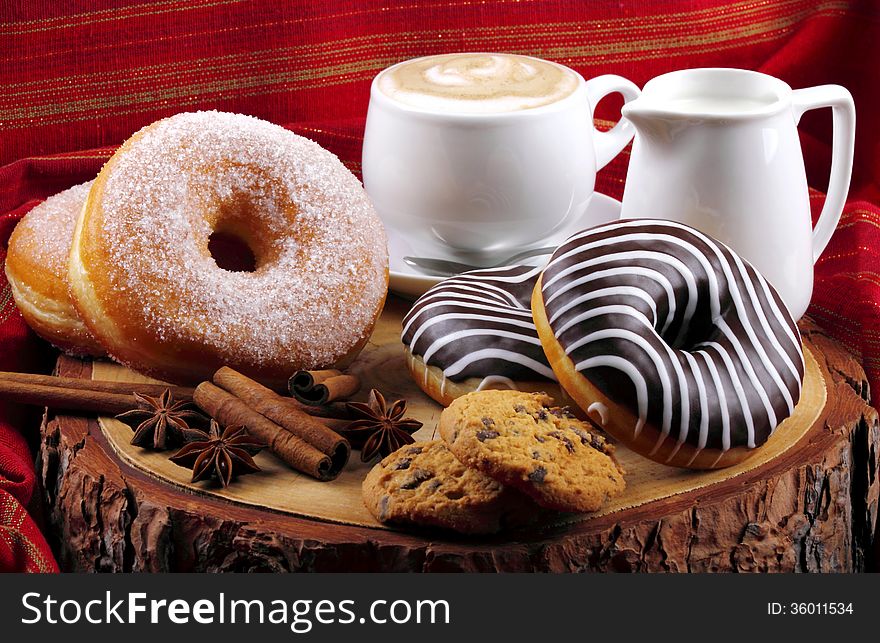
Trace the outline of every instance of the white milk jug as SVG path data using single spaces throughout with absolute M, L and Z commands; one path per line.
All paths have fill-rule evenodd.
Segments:
M 839 220 L 848 191 L 852 167 L 856 114 L 851 94 L 842 86 L 828 85 L 796 90 L 777 78 L 752 71 L 718 68 L 683 70 L 659 76 L 646 84 L 640 97 L 624 105 L 622 114 L 634 124 L 636 132 L 623 200 L 621 218 L 661 218 L 686 223 L 726 243 L 754 265 L 774 285 L 796 320 L 800 318 L 808 307 L 813 287 L 813 265 L 827 244 Z M 804 111 L 821 107 L 833 108 L 833 155 L 827 197 L 816 227 L 812 230 L 808 189 L 797 124 Z

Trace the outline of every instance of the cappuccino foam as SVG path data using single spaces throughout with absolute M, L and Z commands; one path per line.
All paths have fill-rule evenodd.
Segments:
M 397 102 L 417 108 L 468 113 L 502 113 L 531 109 L 556 102 L 572 94 L 578 86 L 577 76 L 570 70 L 541 60 L 512 54 L 451 54 L 414 59 L 383 71 L 377 81 L 380 91 Z

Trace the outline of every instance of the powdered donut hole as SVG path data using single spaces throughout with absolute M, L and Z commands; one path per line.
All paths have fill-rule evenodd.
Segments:
M 219 367 L 226 364 L 269 385 L 279 386 L 298 368 L 343 367 L 352 361 L 369 338 L 388 291 L 388 258 L 384 229 L 358 180 L 327 150 L 280 127 L 249 116 L 215 112 L 182 113 L 137 131 L 110 159 L 95 181 L 76 229 L 70 259 L 70 280 L 74 304 L 88 327 L 116 359 L 134 369 L 168 381 L 191 383 L 207 379 Z

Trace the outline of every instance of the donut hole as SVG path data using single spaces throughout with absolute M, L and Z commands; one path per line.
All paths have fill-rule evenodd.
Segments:
M 656 326 L 655 329 L 664 341 L 668 343 L 673 350 L 683 350 L 692 352 L 710 343 L 717 341 L 722 332 L 710 315 L 707 307 L 706 311 L 698 311 L 686 326 L 667 330 L 667 332 L 662 332 Z
M 680 350 L 692 352 L 702 349 L 719 341 L 724 335 L 720 328 L 716 326 L 707 325 L 685 334 L 684 337 L 676 341 L 670 341 L 670 346 L 675 350 Z
M 248 243 L 238 235 L 228 231 L 220 230 L 215 230 L 208 239 L 208 251 L 219 268 L 233 272 L 252 272 L 256 270 L 257 259 L 255 254 Z

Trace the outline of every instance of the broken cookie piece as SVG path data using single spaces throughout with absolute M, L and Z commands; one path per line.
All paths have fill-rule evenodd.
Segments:
M 385 458 L 370 471 L 363 483 L 362 492 L 365 505 L 378 520 L 384 523 L 423 527 L 438 527 L 466 534 L 488 534 L 512 527 L 523 526 L 533 521 L 542 513 L 529 497 L 461 463 L 440 439 L 401 448 Z

